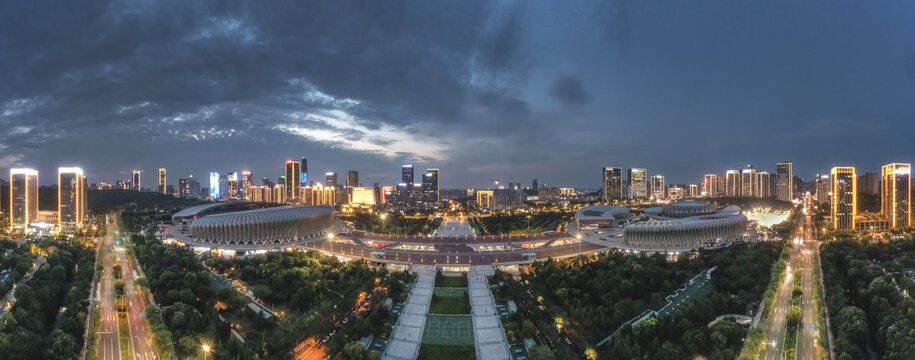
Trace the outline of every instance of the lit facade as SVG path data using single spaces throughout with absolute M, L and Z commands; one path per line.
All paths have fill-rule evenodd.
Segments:
M 234 199 L 238 198 L 240 190 L 239 185 L 239 180 L 237 172 L 230 172 L 226 174 L 226 187 L 227 191 L 226 196 L 229 199 Z
M 729 197 L 735 197 L 740 196 L 741 192 L 741 174 L 739 170 L 728 170 L 726 173 L 726 186 L 725 195 Z
M 678 200 L 683 198 L 684 196 L 684 189 L 681 187 L 675 186 L 668 188 L 668 194 L 667 199 L 670 200 Z
M 209 186 L 210 198 L 215 199 L 219 199 L 220 195 L 220 176 L 218 172 L 210 172 L 209 177 Z
M 793 163 L 789 162 L 782 162 L 777 163 L 776 172 L 776 199 L 782 201 L 790 202 L 793 198 L 794 187 L 793 178 Z
M 758 183 L 757 175 L 755 169 L 743 169 L 741 172 L 740 197 L 757 197 L 758 191 Z
M 427 209 L 436 207 L 440 201 L 439 178 L 439 169 L 427 169 L 425 174 L 423 174 L 421 187 L 422 191 L 422 197 L 423 207 L 427 208 Z
M 699 186 L 695 184 L 691 184 L 688 186 L 689 190 L 689 196 L 690 198 L 694 198 L 699 197 Z
M 651 193 L 651 198 L 657 200 L 664 200 L 666 193 L 666 187 L 665 180 L 664 176 L 660 175 L 655 175 L 650 177 Z
M 623 180 L 622 169 L 617 167 L 604 167 L 602 170 L 603 179 L 604 201 L 607 202 L 619 201 L 624 199 L 623 194 Z
M 830 179 L 829 175 L 817 175 L 815 184 L 816 198 L 818 205 L 824 205 L 830 203 Z
M 368 187 L 352 187 L 352 199 L 351 203 L 361 205 L 376 205 L 375 196 L 375 189 Z
M 648 199 L 648 183 L 647 170 L 640 168 L 631 168 L 628 170 L 629 188 L 629 198 L 633 200 Z
M 58 169 L 58 207 L 57 226 L 60 231 L 70 233 L 75 232 L 82 227 L 86 216 L 87 206 L 87 189 L 86 180 L 82 169 L 77 167 L 62 167 Z
M 769 173 L 765 171 L 760 171 L 762 172 L 757 173 L 757 196 L 761 198 L 768 198 L 772 196 L 771 187 L 771 178 Z
M 338 177 L 336 172 L 328 172 L 324 175 L 326 175 L 326 179 L 325 186 L 334 187 L 338 186 Z
M 139 170 L 132 170 L 131 183 L 131 189 L 133 190 L 137 190 L 137 191 L 141 190 L 141 171 Z
M 882 176 L 881 197 L 882 211 L 891 228 L 905 228 L 911 225 L 911 164 L 892 163 L 882 167 Z
M 242 175 L 240 189 L 242 190 L 243 194 L 242 198 L 249 198 L 248 189 L 254 186 L 252 173 L 249 171 L 242 171 Z
M 718 186 L 718 176 L 715 174 L 707 174 L 704 176 L 703 187 L 704 196 L 711 197 L 717 196 L 719 191 Z
M 358 187 L 360 186 L 359 181 L 359 175 L 358 171 L 354 170 L 348 170 L 347 173 L 346 184 L 345 184 L 347 188 L 354 187 Z
M 855 229 L 855 216 L 857 213 L 857 192 L 856 183 L 857 179 L 854 167 L 834 167 L 831 171 L 831 188 L 832 192 L 831 205 L 831 216 L 834 230 L 851 230 Z
M 402 183 L 406 184 L 408 189 L 412 189 L 414 182 L 415 178 L 414 173 L 414 166 L 411 164 L 404 164 L 402 167 Z
M 30 223 L 38 219 L 38 171 L 33 169 L 21 168 L 11 168 L 10 173 L 10 227 L 11 231 L 23 231 L 27 229 Z
M 292 202 L 298 201 L 299 197 L 299 188 L 302 184 L 302 172 L 301 163 L 294 160 L 286 160 L 286 181 L 284 184 L 286 191 L 285 201 Z

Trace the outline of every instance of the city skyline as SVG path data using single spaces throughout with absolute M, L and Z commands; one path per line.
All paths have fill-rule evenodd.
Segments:
M 358 168 L 364 183 L 396 178 L 396 167 L 407 162 L 443 170 L 442 188 L 479 187 L 494 179 L 588 187 L 600 185 L 593 169 L 606 165 L 645 168 L 673 183 L 695 183 L 708 171 L 718 173 L 737 164 L 767 164 L 792 159 L 798 176 L 807 180 L 838 165 L 878 172 L 885 163 L 913 161 L 915 148 L 905 145 L 915 126 L 910 120 L 915 103 L 915 56 L 903 45 L 915 35 L 909 18 L 915 3 L 882 6 L 843 1 L 828 7 L 775 1 L 743 7 L 646 2 L 586 3 L 561 8 L 547 3 L 360 4 L 288 9 L 270 4 L 254 7 L 151 3 L 147 11 L 133 12 L 128 5 L 93 2 L 48 8 L 30 3 L 1 5 L 0 48 L 0 126 L 8 130 L 0 138 L 0 171 L 25 166 L 50 174 L 60 165 L 79 164 L 91 179 L 113 181 L 135 167 L 146 171 L 144 178 L 164 166 L 172 175 L 204 177 L 208 171 L 244 170 L 275 177 L 274 163 L 306 155 L 313 174 Z M 20 14 L 39 10 L 49 27 L 24 25 Z M 681 148 L 698 155 L 688 163 L 680 160 Z M 321 22 L 295 21 L 315 15 Z M 779 28 L 764 26 L 777 18 Z

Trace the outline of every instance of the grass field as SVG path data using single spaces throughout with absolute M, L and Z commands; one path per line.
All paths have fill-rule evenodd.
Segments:
M 432 297 L 429 309 L 429 314 L 470 314 L 471 309 L 471 305 L 469 301 L 469 297 L 464 295 L 455 297 L 449 296 L 436 296 L 438 295 Z
M 435 286 L 438 287 L 464 288 L 466 288 L 468 285 L 467 279 L 461 276 L 443 276 L 441 277 L 437 277 Z
M 461 297 L 468 292 L 468 288 L 450 288 L 438 287 L 434 289 L 434 294 L 439 297 Z
M 473 345 L 474 341 L 472 317 L 468 316 L 440 315 L 428 315 L 422 340 L 422 344 L 447 345 Z
M 422 344 L 419 351 L 418 360 L 476 360 L 474 345 L 444 345 Z

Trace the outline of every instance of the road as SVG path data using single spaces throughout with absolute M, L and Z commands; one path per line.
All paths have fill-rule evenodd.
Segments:
M 766 360 L 771 360 L 782 359 L 784 352 L 784 344 L 787 330 L 786 323 L 786 316 L 789 311 L 793 288 L 794 280 L 794 274 L 797 264 L 797 255 L 799 250 L 796 246 L 791 252 L 785 271 L 785 276 L 782 283 L 778 286 L 774 302 L 769 317 L 765 320 L 764 331 L 767 341 L 763 350 L 760 354 L 760 358 Z
M 106 220 L 106 235 L 100 239 L 99 247 L 100 257 L 103 263 L 103 271 L 98 289 L 99 294 L 98 309 L 100 316 L 99 340 L 95 347 L 100 360 L 119 360 L 121 356 L 119 342 L 119 333 L 117 313 L 115 305 L 116 298 L 114 286 L 112 253 L 113 241 L 117 227 L 114 215 L 107 215 Z
M 125 294 L 129 302 L 128 310 L 126 315 L 131 339 L 131 347 L 137 360 L 152 360 L 159 359 L 152 346 L 152 335 L 149 330 L 148 321 L 140 315 L 145 313 L 146 301 L 138 291 L 138 287 L 135 283 L 136 278 L 135 265 L 122 247 L 116 247 L 115 250 L 122 266 L 125 286 Z
M 815 276 L 813 267 L 818 265 L 815 261 L 815 255 L 818 251 L 818 243 L 814 234 L 815 225 L 810 211 L 808 211 L 803 224 L 804 244 L 801 261 L 802 281 L 801 313 L 802 317 L 801 328 L 798 333 L 796 358 L 805 360 L 810 359 L 818 359 L 821 343 L 819 338 L 818 317 L 814 296 L 816 289 L 819 285 L 819 281 Z

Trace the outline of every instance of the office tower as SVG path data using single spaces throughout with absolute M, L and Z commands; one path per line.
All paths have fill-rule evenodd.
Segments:
M 234 199 L 238 197 L 239 193 L 239 180 L 237 172 L 230 172 L 226 174 L 226 198 L 230 199 Z
M 307 166 L 307 159 L 304 157 L 301 158 L 300 169 L 301 173 L 300 180 L 300 186 L 303 186 L 308 183 Z
M 301 170 L 299 162 L 287 159 L 285 171 L 285 182 L 284 182 L 286 194 L 285 195 L 285 200 L 291 202 L 298 200 L 301 183 Z
M 742 189 L 741 184 L 741 180 L 742 178 L 740 170 L 728 170 L 726 173 L 726 188 L 725 195 L 729 197 L 736 197 L 741 196 Z
M 440 200 L 439 185 L 439 169 L 427 169 L 425 174 L 422 177 L 422 186 L 421 184 L 423 204 L 427 208 L 433 208 L 437 206 Z
M 789 202 L 793 200 L 794 188 L 794 184 L 793 163 L 789 162 L 782 162 L 777 163 L 776 174 L 776 198 L 777 200 Z
M 337 187 L 338 185 L 338 180 L 337 173 L 335 172 L 328 172 L 324 175 L 326 175 L 326 181 L 324 185 L 325 186 L 330 186 Z
M 189 198 L 190 196 L 190 180 L 186 178 L 179 178 L 178 183 L 178 197 L 183 198 Z
M 695 184 L 690 184 L 689 187 L 689 197 L 691 198 L 695 198 L 699 197 L 699 186 Z
M 826 204 L 830 202 L 830 180 L 829 175 L 817 175 L 815 182 L 815 186 L 816 200 L 818 205 L 822 205 Z
M 703 183 L 705 190 L 705 196 L 709 197 L 713 197 L 718 195 L 718 176 L 714 174 L 705 174 Z
M 280 183 L 273 186 L 273 203 L 285 203 L 287 199 L 286 200 L 286 196 L 288 192 L 285 188 L 284 184 Z
M 274 197 L 273 190 L 273 186 L 269 186 L 265 185 L 261 187 L 262 189 L 262 200 L 260 201 L 269 202 L 275 202 Z
M 166 173 L 166 169 L 164 168 L 159 168 L 158 171 L 158 192 L 165 194 L 167 193 L 166 190 L 167 184 Z
M 865 174 L 859 176 L 857 184 L 859 193 L 874 195 L 881 194 L 881 187 L 880 182 L 881 178 L 886 178 L 879 174 L 870 172 L 866 172 Z
M 633 200 L 639 200 L 648 198 L 647 174 L 647 170 L 642 168 L 628 168 L 629 190 L 629 198 Z
M 275 183 L 266 177 L 263 177 L 262 181 L 262 185 L 264 186 L 268 186 L 272 188 L 275 184 Z
M 666 191 L 665 178 L 661 175 L 655 175 L 650 177 L 651 193 L 651 197 L 656 200 L 661 200 L 665 199 Z
M 407 184 L 407 189 L 412 189 L 415 180 L 414 173 L 414 168 L 412 164 L 406 164 L 402 166 L 402 183 Z
M 10 230 L 26 230 L 31 222 L 37 221 L 38 215 L 38 174 L 37 170 L 22 168 L 11 168 L 10 173 Z
M 218 172 L 210 172 L 209 181 L 209 188 L 210 198 L 215 199 L 220 199 L 220 176 Z
M 537 180 L 536 178 L 532 180 L 532 190 L 537 190 L 538 188 L 538 178 Z
M 758 182 L 757 175 L 755 169 L 750 168 L 741 170 L 741 177 L 740 196 L 745 197 L 756 197 L 758 189 L 757 180 Z
M 252 173 L 249 171 L 242 171 L 242 177 L 240 189 L 241 189 L 243 193 L 241 198 L 246 199 L 250 196 L 246 193 L 253 185 L 254 186 Z
M 857 180 L 854 167 L 834 167 L 831 171 L 831 188 L 832 192 L 831 207 L 831 216 L 833 224 L 833 228 L 839 230 L 853 230 L 855 227 L 855 216 L 857 212 L 857 195 L 856 182 Z
M 768 198 L 772 196 L 771 189 L 771 178 L 769 173 L 765 171 L 760 171 L 762 172 L 757 173 L 757 186 L 758 190 L 757 193 L 757 197 L 764 198 Z
M 140 191 L 141 189 L 141 171 L 139 170 L 134 170 L 132 171 L 131 182 L 131 189 L 133 190 Z
M 85 217 L 85 207 L 84 203 L 86 195 L 85 176 L 84 178 L 83 170 L 77 167 L 62 167 L 58 169 L 58 220 L 57 225 L 59 230 L 63 232 L 70 233 L 77 231 L 83 224 Z
M 882 167 L 882 178 L 881 197 L 882 211 L 889 224 L 890 228 L 905 228 L 910 226 L 911 222 L 911 164 L 892 163 Z
M 349 170 L 347 173 L 346 183 L 346 187 L 359 187 L 359 175 L 358 171 L 354 170 Z
M 190 187 L 189 190 L 189 197 L 194 199 L 202 197 L 201 196 L 201 190 L 200 185 L 197 179 L 198 178 L 193 177 L 193 175 L 190 175 L 189 178 Z
M 683 198 L 683 188 L 677 186 L 673 186 L 668 189 L 668 194 L 667 199 L 672 200 L 678 200 Z
M 623 180 L 622 169 L 617 167 L 604 167 L 602 170 L 604 199 L 605 202 L 610 202 L 623 200 Z

